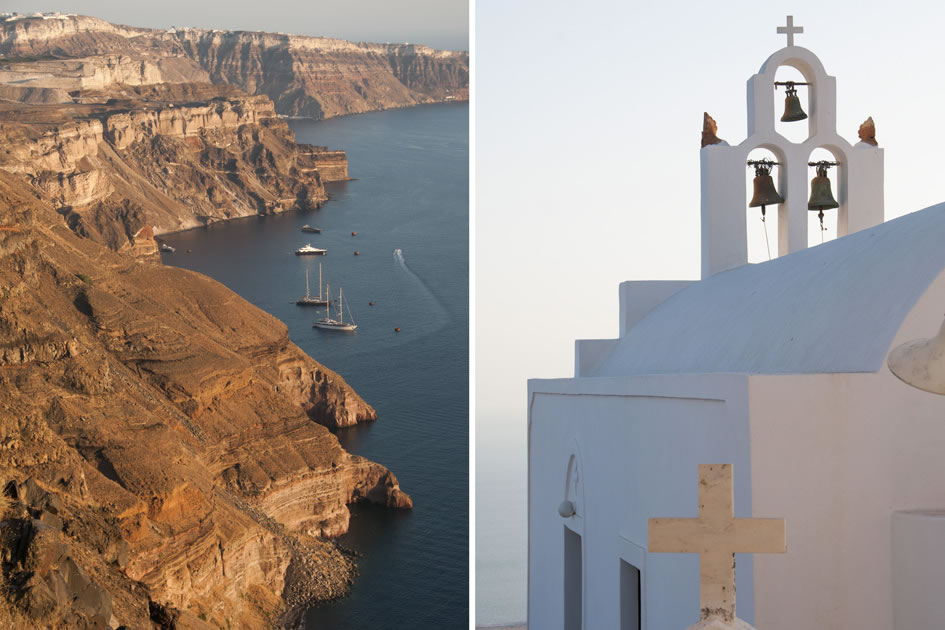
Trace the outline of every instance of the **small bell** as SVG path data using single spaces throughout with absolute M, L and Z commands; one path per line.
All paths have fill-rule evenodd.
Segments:
M 835 164 L 827 161 L 816 162 L 808 165 L 817 167 L 817 175 L 811 180 L 811 195 L 809 199 L 808 207 L 810 211 L 818 211 L 822 231 L 824 229 L 823 222 L 824 215 L 823 210 L 838 208 L 839 206 L 832 193 L 830 180 L 827 176 L 827 171 L 829 167 Z
M 785 201 L 778 193 L 776 189 L 772 178 L 770 174 L 772 166 L 778 163 L 767 160 L 762 160 L 758 161 L 749 161 L 748 164 L 754 167 L 756 175 L 753 181 L 753 196 L 748 207 L 761 207 L 763 218 L 765 213 L 765 206 L 781 204 Z
M 808 115 L 803 111 L 794 82 L 785 82 L 786 87 L 785 110 L 780 120 L 783 122 L 790 122 L 803 120 L 808 118 Z

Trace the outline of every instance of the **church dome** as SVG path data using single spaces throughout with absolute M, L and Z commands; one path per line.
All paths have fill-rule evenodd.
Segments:
M 945 266 L 945 204 L 939 204 L 850 235 L 764 263 L 743 265 L 689 285 L 652 310 L 616 342 L 612 351 L 589 376 L 672 373 L 732 373 L 765 374 L 875 372 L 881 369 L 889 348 L 905 317 Z

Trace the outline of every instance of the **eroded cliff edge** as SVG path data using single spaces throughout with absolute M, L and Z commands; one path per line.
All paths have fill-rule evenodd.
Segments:
M 12 84 L 23 90 L 18 98 L 11 90 L 0 97 L 49 102 L 78 99 L 82 90 L 107 90 L 117 85 L 210 82 L 237 86 L 249 93 L 268 95 L 279 114 L 320 118 L 427 103 L 469 99 L 469 57 L 467 52 L 436 50 L 422 45 L 355 43 L 331 38 L 244 31 L 226 31 L 186 28 L 159 30 L 112 24 L 96 18 L 76 15 L 47 14 L 35 17 L 15 16 L 0 19 L 0 84 Z
M 36 105 L 0 102 L 0 169 L 25 177 L 37 193 L 65 217 L 68 225 L 79 234 L 115 249 L 136 249 L 140 255 L 156 252 L 153 235 L 200 226 L 221 220 L 321 206 L 327 198 L 324 183 L 348 178 L 345 152 L 298 143 L 285 121 L 277 116 L 268 97 L 249 95 L 234 87 L 205 84 L 172 84 L 120 88 L 103 103 Z

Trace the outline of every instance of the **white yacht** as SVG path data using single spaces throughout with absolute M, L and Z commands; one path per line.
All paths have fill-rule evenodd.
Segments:
M 327 252 L 327 250 L 314 247 L 310 243 L 296 250 L 295 255 L 325 255 Z

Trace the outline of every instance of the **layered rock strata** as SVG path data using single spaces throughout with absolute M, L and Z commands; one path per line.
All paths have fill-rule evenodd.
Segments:
M 115 89 L 119 86 L 210 81 L 237 86 L 250 93 L 268 95 L 279 114 L 320 118 L 426 103 L 468 99 L 469 61 L 467 52 L 444 51 L 418 45 L 354 43 L 338 39 L 258 32 L 193 29 L 156 30 L 116 25 L 86 16 L 49 14 L 35 17 L 11 16 L 0 22 L 0 82 L 34 88 L 50 88 L 74 92 L 76 100 L 83 98 L 82 91 Z
M 327 199 L 324 182 L 347 179 L 347 160 L 343 151 L 297 144 L 285 121 L 276 115 L 272 103 L 266 96 L 251 96 L 226 86 L 187 84 L 170 87 L 127 88 L 120 98 L 101 103 L 47 105 L 41 109 L 15 104 L 0 105 L 0 130 L 5 140 L 5 150 L 0 153 L 0 169 L 27 177 L 41 197 L 51 202 L 76 232 L 115 249 L 127 249 L 149 256 L 157 250 L 140 244 L 145 227 L 155 234 L 201 226 L 216 221 L 288 210 L 317 208 Z
M 15 169 L 8 156 L 0 173 L 0 479 L 9 480 L 1 589 L 14 597 L 0 606 L 0 622 L 10 627 L 150 627 L 270 627 L 278 623 L 287 597 L 295 606 L 343 595 L 354 577 L 354 560 L 325 538 L 346 532 L 349 503 L 364 501 L 400 509 L 412 506 L 393 474 L 382 466 L 345 452 L 326 427 L 375 419 L 375 413 L 340 376 L 314 361 L 290 342 L 285 326 L 212 280 L 195 273 L 148 262 L 108 248 L 70 229 L 60 203 L 68 193 L 84 200 L 95 198 L 90 176 L 57 187 L 22 163 Z M 134 115 L 115 119 L 99 116 L 60 126 L 58 143 L 42 133 L 28 146 L 10 146 L 38 159 L 76 165 L 73 174 L 108 169 L 120 159 L 126 175 L 144 179 L 126 153 L 154 142 L 188 141 L 185 128 L 168 123 L 182 138 L 153 135 L 134 140 L 120 154 L 107 132 Z M 216 121 L 239 116 L 228 101 L 207 115 Z M 264 132 L 244 123 L 232 137 Z M 148 115 L 151 130 L 160 128 L 162 117 Z

